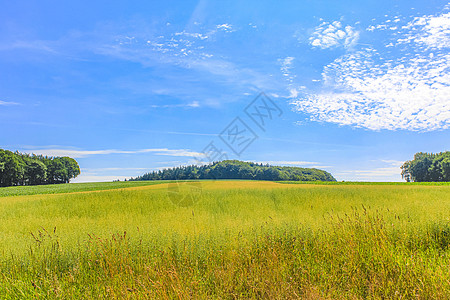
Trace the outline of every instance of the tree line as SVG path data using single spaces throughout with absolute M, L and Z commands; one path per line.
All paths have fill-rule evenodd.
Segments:
M 178 180 L 201 179 L 239 179 L 258 180 L 281 181 L 337 181 L 330 173 L 322 170 L 311 168 L 290 167 L 280 166 L 272 166 L 268 164 L 261 164 L 249 162 L 245 162 L 236 160 L 224 160 L 226 161 L 215 162 L 211 164 L 198 166 L 194 165 L 176 167 L 150 172 L 136 178 L 131 178 L 132 181 L 145 180 Z
M 414 159 L 410 161 L 406 161 L 401 167 L 402 171 L 402 177 L 408 182 L 446 182 L 450 181 L 450 151 L 447 151 L 434 154 L 435 153 L 427 153 L 419 152 L 414 155 Z
M 13 152 L 6 150 L 0 149 L 0 187 L 12 186 L 33 185 L 68 183 L 69 183 L 70 179 L 77 177 L 80 173 L 80 169 L 78 164 L 73 158 L 67 157 L 53 157 L 31 154 L 24 154 L 17 151 Z

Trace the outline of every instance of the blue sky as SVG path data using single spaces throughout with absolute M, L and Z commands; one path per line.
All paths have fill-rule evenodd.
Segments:
M 66 155 L 76 158 L 83 172 L 75 181 L 101 181 L 134 177 L 152 170 L 197 162 L 206 146 L 211 143 L 228 154 L 228 158 L 287 165 L 323 168 L 340 180 L 381 181 L 401 181 L 400 165 L 419 151 L 436 152 L 450 150 L 450 5 L 448 1 L 206 1 L 2 1 L 0 16 L 0 111 L 0 148 L 50 155 Z M 235 126 L 236 116 L 255 134 L 251 144 L 236 155 L 219 135 Z M 265 101 L 280 110 L 265 119 L 264 127 L 258 127 L 245 110 L 262 91 L 269 99 Z

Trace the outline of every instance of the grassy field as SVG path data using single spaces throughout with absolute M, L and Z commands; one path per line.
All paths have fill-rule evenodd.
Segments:
M 55 194 L 68 193 L 90 191 L 106 190 L 117 189 L 141 186 L 146 186 L 156 184 L 172 182 L 170 181 L 121 181 L 119 182 L 111 182 L 89 183 L 78 183 L 62 184 L 50 185 L 28 186 L 20 186 L 6 187 L 0 188 L 0 197 L 15 196 L 25 195 L 48 194 Z
M 307 299 L 450 299 L 450 185 L 378 184 L 295 184 L 247 181 L 205 181 L 194 183 L 185 182 L 178 185 L 171 183 L 116 186 L 121 189 L 100 190 L 115 184 L 99 184 L 99 191 L 75 190 L 48 194 L 46 188 L 36 188 L 35 194 L 0 197 L 0 299 L 36 298 L 65 299 L 96 298 L 157 298 L 168 299 L 205 298 L 226 299 L 249 298 L 286 299 L 302 298 Z M 95 190 L 95 183 L 88 188 Z
M 278 183 L 295 184 L 306 184 L 311 185 L 309 184 L 328 185 L 372 185 L 370 186 L 377 185 L 384 185 L 407 186 L 450 186 L 450 182 L 369 182 L 347 181 L 312 181 L 314 182 L 308 181 L 277 181 Z

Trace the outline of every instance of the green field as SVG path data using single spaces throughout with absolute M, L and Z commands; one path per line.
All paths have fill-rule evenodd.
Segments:
M 117 189 L 141 186 L 146 186 L 154 184 L 166 183 L 171 181 L 122 181 L 120 182 L 111 182 L 89 183 L 81 183 L 59 184 L 49 185 L 27 186 L 18 186 L 6 187 L 0 188 L 0 197 L 13 196 L 27 195 L 46 194 L 56 194 L 65 193 L 82 192 L 89 191 L 106 190 Z
M 168 299 L 208 298 L 223 299 L 250 298 L 285 299 L 367 299 L 446 299 L 450 298 L 450 185 L 384 184 L 296 184 L 254 181 L 206 181 L 194 183 L 184 182 L 179 185 L 153 182 L 109 183 L 79 185 L 14 188 L 0 189 L 0 299 L 40 298 L 61 299 L 159 298 Z

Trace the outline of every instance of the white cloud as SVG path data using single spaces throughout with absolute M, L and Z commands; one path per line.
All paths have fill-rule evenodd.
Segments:
M 74 158 L 81 158 L 94 155 L 126 154 L 132 154 L 153 153 L 156 155 L 170 156 L 185 157 L 201 157 L 205 154 L 184 149 L 181 149 L 153 148 L 155 149 L 126 150 L 116 150 L 112 149 L 108 150 L 84 150 L 62 149 L 41 149 L 25 150 L 21 151 L 21 152 L 39 155 L 50 156 L 68 156 Z
M 233 31 L 233 29 L 232 25 L 226 23 L 224 24 L 220 24 L 216 26 L 217 29 L 230 32 L 231 31 Z
M 177 32 L 173 35 L 178 36 L 183 35 L 187 37 L 191 37 L 197 39 L 204 40 L 208 38 L 209 38 L 209 36 L 205 34 L 197 33 L 192 33 L 184 31 L 180 32 Z
M 138 29 L 130 29 L 122 34 L 116 34 L 114 38 L 101 37 L 92 49 L 95 53 L 129 61 L 137 62 L 146 67 L 165 64 L 196 71 L 207 76 L 206 80 L 215 81 L 221 84 L 232 85 L 234 89 L 249 90 L 274 89 L 274 86 L 279 87 L 279 83 L 273 80 L 270 75 L 253 68 L 248 68 L 239 63 L 234 63 L 228 56 L 228 52 L 223 50 L 220 44 L 224 35 L 237 31 L 232 24 L 220 24 L 212 26 L 196 26 L 184 31 L 178 32 L 165 25 L 154 33 L 150 30 Z M 191 103 L 191 107 L 206 103 L 207 105 L 214 106 L 218 96 L 213 96 L 210 102 L 205 96 L 201 101 Z M 167 93 L 173 93 L 179 90 L 172 87 Z M 183 89 L 181 93 L 183 97 L 187 90 Z M 233 99 L 228 96 L 222 98 Z M 192 92 L 188 91 L 191 97 Z
M 404 161 L 392 160 L 379 160 L 384 163 L 389 164 L 394 167 L 401 167 L 403 165 Z
M 292 65 L 292 64 L 295 59 L 294 57 L 287 57 L 283 59 L 278 60 L 281 62 L 282 66 L 282 72 L 283 70 L 285 74 L 286 73 L 291 69 Z
M 0 106 L 9 106 L 20 105 L 19 103 L 15 102 L 1 101 L 0 99 Z
M 314 31 L 309 39 L 310 45 L 314 47 L 318 47 L 322 49 L 332 48 L 337 47 L 341 47 L 348 48 L 354 45 L 357 41 L 359 37 L 359 32 L 355 30 L 351 25 L 343 26 L 341 22 L 337 21 L 331 22 L 333 23 L 324 22 L 314 29 Z
M 322 75 L 322 88 L 317 92 L 304 93 L 291 102 L 297 110 L 311 114 L 311 120 L 331 122 L 341 125 L 348 125 L 375 130 L 396 130 L 427 131 L 450 128 L 450 53 L 446 51 L 436 51 L 450 45 L 448 13 L 435 16 L 426 16 L 415 19 L 404 26 L 400 38 L 398 33 L 393 34 L 390 38 L 402 41 L 394 46 L 395 50 L 403 55 L 395 57 L 386 52 L 379 51 L 373 48 L 367 48 L 339 57 L 333 62 L 324 67 Z
M 405 38 L 397 40 L 400 43 L 412 43 L 425 45 L 427 47 L 433 49 L 441 49 L 450 47 L 450 13 L 444 13 L 437 16 L 429 15 L 420 17 L 416 17 L 413 21 L 409 22 L 406 26 L 403 26 L 403 29 L 411 30 L 413 32 L 411 34 L 407 34 Z M 415 34 L 414 28 L 421 28 L 420 32 Z
M 151 105 L 152 108 L 184 108 L 196 108 L 200 107 L 200 103 L 197 101 L 193 101 L 185 104 L 175 104 L 157 105 Z
M 124 170 L 128 171 L 141 170 L 147 170 L 150 168 L 131 168 L 113 167 L 110 167 L 106 168 L 83 168 L 83 172 L 90 173 L 102 172 L 113 171 L 120 171 Z
M 289 98 L 297 98 L 299 93 L 297 89 L 293 88 L 291 88 L 290 90 L 289 88 L 290 95 L 289 93 Z
M 198 101 L 194 101 L 190 103 L 186 106 L 194 108 L 199 107 L 200 107 L 200 105 Z
M 204 156 L 204 154 L 199 152 L 194 152 L 189 150 L 183 149 L 172 149 L 163 148 L 159 149 L 148 149 L 138 150 L 140 151 L 135 153 L 146 153 L 150 152 L 155 153 L 155 155 L 177 156 L 182 157 L 200 157 Z
M 0 47 L 0 51 L 6 51 L 19 49 L 32 50 L 45 52 L 55 54 L 57 54 L 56 50 L 51 47 L 50 42 L 41 40 L 23 41 L 18 40 L 8 44 L 1 44 Z
M 124 35 L 120 35 L 116 38 L 114 43 L 100 49 L 103 54 L 111 54 L 113 53 L 125 55 L 129 52 L 138 53 L 146 53 L 146 55 L 140 57 L 140 59 L 144 58 L 147 60 L 156 58 L 151 55 L 151 52 L 159 54 L 158 59 L 163 59 L 172 62 L 176 62 L 183 58 L 188 57 L 195 59 L 207 59 L 215 56 L 207 50 L 211 39 L 220 32 L 234 32 L 232 24 L 220 24 L 210 28 L 197 28 L 197 32 L 186 31 L 176 32 L 169 32 L 150 37 L 146 34 L 136 33 L 137 36 Z
M 351 178 L 347 180 L 380 181 L 392 181 L 393 176 L 396 179 L 400 180 L 401 169 L 398 167 L 380 167 L 376 168 L 367 170 L 356 170 L 337 172 L 334 174 L 340 177 Z
M 281 70 L 282 74 L 288 82 L 290 84 L 292 84 L 296 76 L 292 74 L 291 69 L 292 69 L 293 61 L 296 59 L 293 57 L 287 57 L 283 59 L 278 59 L 278 61 L 281 65 Z
M 334 175 L 345 180 L 356 181 L 382 181 L 386 182 L 391 181 L 401 181 L 401 166 L 403 163 L 403 161 L 384 159 L 372 161 L 377 165 L 369 169 L 346 170 L 342 171 L 333 172 Z

